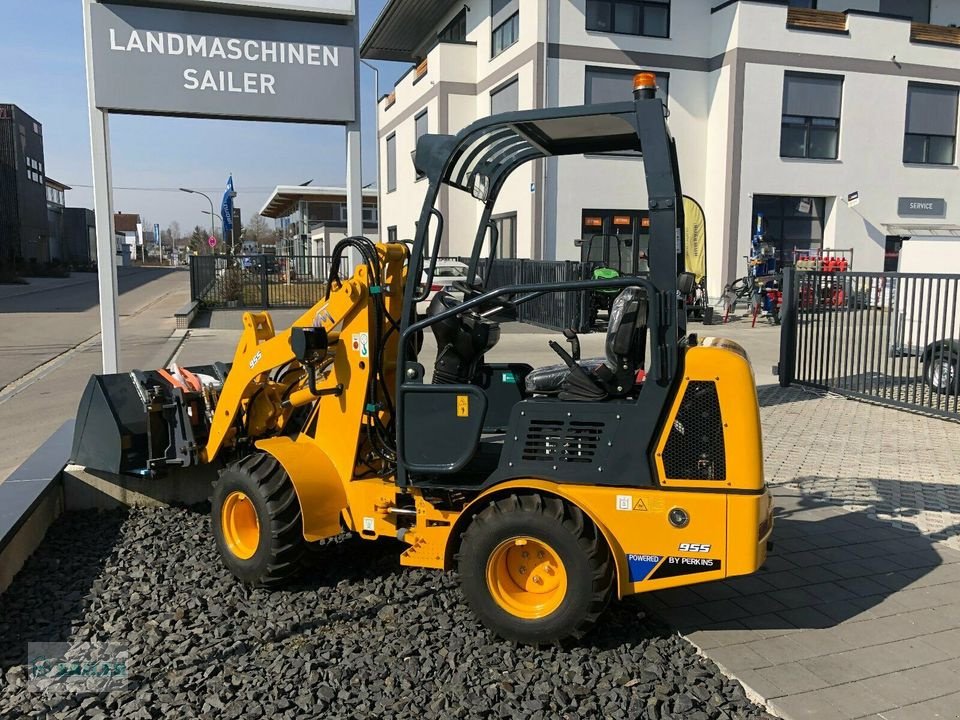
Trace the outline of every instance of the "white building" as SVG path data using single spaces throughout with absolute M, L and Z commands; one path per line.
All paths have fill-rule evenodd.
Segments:
M 894 269 L 900 237 L 940 231 L 960 222 L 960 175 L 956 156 L 957 95 L 960 84 L 960 28 L 960 0 L 487 0 L 453 1 L 389 0 L 361 46 L 364 58 L 411 62 L 411 69 L 378 104 L 378 132 L 381 154 L 382 224 L 388 237 L 412 238 L 426 183 L 416 178 L 410 154 L 420 133 L 454 133 L 489 112 L 630 99 L 631 78 L 640 68 L 657 72 L 678 146 L 684 192 L 700 202 L 706 213 L 708 288 L 714 298 L 731 279 L 744 275 L 757 213 L 764 215 L 763 230 L 788 264 L 795 248 L 853 248 L 855 270 L 883 270 L 888 250 Z M 550 259 L 577 259 L 580 253 L 574 242 L 599 222 L 616 231 L 643 234 L 646 199 L 641 157 L 577 156 L 536 162 L 517 170 L 495 207 L 505 255 Z M 462 192 L 444 189 L 438 207 L 447 216 L 443 252 L 454 256 L 468 253 L 480 206 Z M 849 194 L 858 192 L 858 202 L 848 205 Z

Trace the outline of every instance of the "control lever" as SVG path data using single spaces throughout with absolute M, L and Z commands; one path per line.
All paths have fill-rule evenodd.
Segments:
M 577 333 L 571 327 L 563 330 L 564 337 L 570 342 L 572 355 L 573 360 L 578 361 L 581 359 L 581 351 L 579 339 Z
M 552 340 L 548 342 L 549 347 L 558 355 L 571 370 L 579 369 L 579 366 L 576 360 L 560 345 L 555 341 Z

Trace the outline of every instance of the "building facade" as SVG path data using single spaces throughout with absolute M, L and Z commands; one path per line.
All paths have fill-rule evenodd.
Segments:
M 97 262 L 95 211 L 85 208 L 67 208 L 63 209 L 63 243 L 61 247 L 63 259 L 68 263 L 81 266 L 86 266 Z
M 46 198 L 42 125 L 18 107 L 11 104 L 0 104 L 0 263 L 10 266 L 26 263 L 44 263 L 50 260 L 49 244 L 48 211 Z
M 260 211 L 260 216 L 276 220 L 278 235 L 278 254 L 293 256 L 328 256 L 338 241 L 346 237 L 347 219 L 347 200 L 345 188 L 313 186 L 277 186 Z M 363 234 L 376 241 L 379 237 L 378 230 L 379 215 L 376 189 L 362 189 L 362 212 Z
M 61 261 L 65 259 L 64 249 L 65 239 L 64 235 L 65 229 L 64 215 L 65 207 L 65 193 L 70 187 L 51 178 L 45 178 L 48 225 L 48 257 L 50 261 Z
M 411 238 L 426 186 L 413 169 L 411 153 L 421 133 L 452 133 L 493 112 L 630 99 L 631 75 L 640 70 L 655 71 L 677 144 L 684 192 L 700 203 L 706 215 L 708 291 L 716 298 L 725 284 L 746 274 L 752 237 L 758 226 L 780 265 L 789 265 L 797 252 L 837 248 L 852 252 L 855 270 L 884 270 L 903 237 L 960 231 L 960 177 L 956 149 L 958 88 L 960 84 L 960 28 L 960 0 L 536 0 L 479 0 L 469 3 L 390 0 L 361 46 L 365 58 L 411 62 L 411 68 L 378 104 L 382 225 L 387 235 Z M 575 156 L 536 162 L 520 168 L 501 195 L 493 215 L 500 228 L 502 255 L 551 259 L 577 259 L 580 253 L 575 240 L 597 231 L 632 234 L 642 244 L 647 203 L 641 156 Z M 457 256 L 469 250 L 480 204 L 457 190 L 443 189 L 438 206 L 447 218 L 443 253 Z

